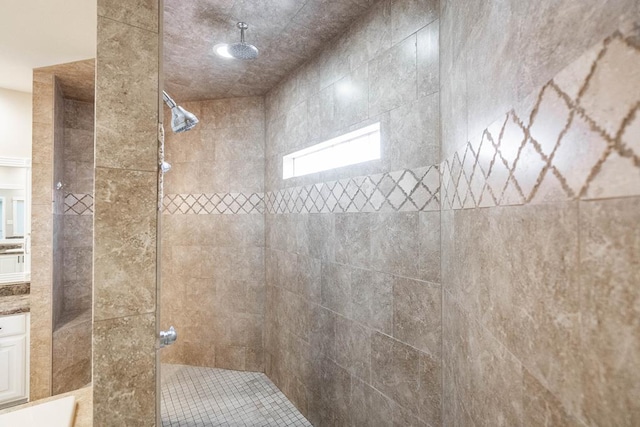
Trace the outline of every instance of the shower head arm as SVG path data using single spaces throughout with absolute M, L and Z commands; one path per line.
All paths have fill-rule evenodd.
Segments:
M 241 40 L 240 42 L 244 44 L 245 42 L 245 30 L 249 29 L 248 28 L 248 25 L 244 22 L 238 22 L 237 25 L 241 32 Z
M 172 109 L 176 107 L 177 105 L 173 99 L 164 91 L 163 92 L 163 99 L 166 104 Z

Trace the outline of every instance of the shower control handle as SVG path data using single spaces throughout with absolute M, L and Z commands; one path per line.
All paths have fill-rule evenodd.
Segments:
M 160 348 L 173 344 L 177 339 L 177 333 L 173 326 L 170 326 L 169 330 L 159 332 L 160 346 Z

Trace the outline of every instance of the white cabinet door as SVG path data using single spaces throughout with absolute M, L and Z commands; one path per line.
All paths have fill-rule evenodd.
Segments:
M 20 335 L 0 338 L 0 406 L 4 403 L 26 398 L 26 365 L 26 335 Z

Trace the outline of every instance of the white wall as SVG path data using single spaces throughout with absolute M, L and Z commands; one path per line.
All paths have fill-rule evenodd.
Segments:
M 0 166 L 0 189 L 12 189 L 19 188 L 26 189 L 26 184 L 27 176 L 25 168 L 15 167 Z M 0 154 L 0 156 L 4 156 L 4 154 Z
M 29 93 L 0 88 L 0 157 L 10 157 L 31 158 L 32 124 L 32 95 Z

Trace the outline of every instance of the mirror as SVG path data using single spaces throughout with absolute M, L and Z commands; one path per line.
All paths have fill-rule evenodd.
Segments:
M 30 191 L 28 191 L 30 180 L 30 174 L 29 159 L 22 159 L 0 158 L 0 283 L 7 283 L 28 281 L 30 277 L 29 229 L 30 223 L 28 216 L 28 208 L 30 204 Z

